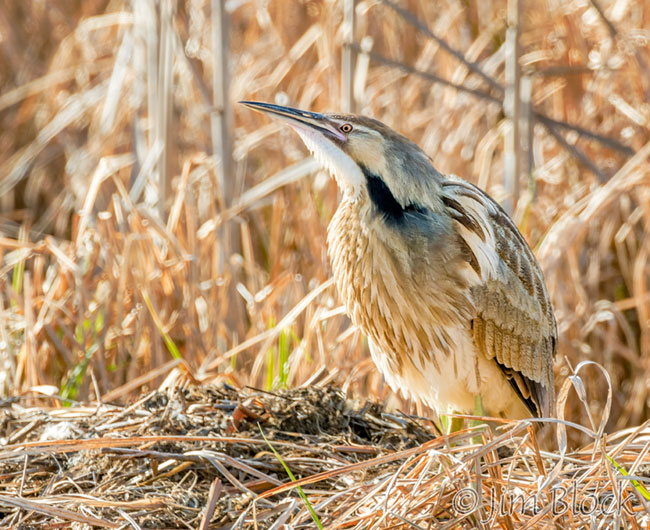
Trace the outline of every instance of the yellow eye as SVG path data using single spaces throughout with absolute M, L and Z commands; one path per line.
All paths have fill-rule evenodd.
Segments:
M 351 124 L 347 123 L 345 123 L 340 126 L 340 130 L 344 133 L 346 133 L 346 134 L 351 132 L 353 128 Z

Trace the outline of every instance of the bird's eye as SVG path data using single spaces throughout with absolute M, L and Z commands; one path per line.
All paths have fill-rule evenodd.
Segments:
M 340 126 L 340 128 L 341 132 L 346 133 L 346 134 L 351 132 L 353 128 L 352 125 L 348 123 L 345 123 Z

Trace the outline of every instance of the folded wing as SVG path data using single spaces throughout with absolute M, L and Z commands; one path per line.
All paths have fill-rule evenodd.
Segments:
M 473 338 L 478 351 L 488 359 L 494 359 L 520 397 L 534 416 L 551 416 L 554 398 L 553 361 L 557 348 L 557 327 L 541 270 L 528 245 L 513 222 L 500 206 L 478 188 L 464 181 L 451 179 L 443 185 L 443 199 L 458 224 L 459 233 L 471 258 L 468 262 L 477 273 L 478 279 L 470 288 L 474 309 L 472 324 Z M 484 225 L 488 230 L 477 228 Z

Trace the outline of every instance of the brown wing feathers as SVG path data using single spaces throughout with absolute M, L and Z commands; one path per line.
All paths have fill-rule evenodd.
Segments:
M 478 234 L 473 225 L 475 221 L 463 204 L 467 201 L 474 201 L 484 208 L 493 231 L 495 251 L 499 257 L 500 267 L 497 275 L 470 289 L 476 310 L 472 323 L 474 341 L 480 353 L 489 359 L 493 358 L 508 379 L 515 391 L 534 416 L 550 416 L 554 392 L 553 385 L 552 360 L 556 352 L 557 336 L 556 324 L 541 271 L 529 247 L 512 221 L 502 209 L 478 188 L 464 182 L 450 181 L 447 191 L 453 193 L 455 197 L 443 199 L 455 219 L 464 226 Z M 477 271 L 477 265 L 470 260 L 471 266 Z

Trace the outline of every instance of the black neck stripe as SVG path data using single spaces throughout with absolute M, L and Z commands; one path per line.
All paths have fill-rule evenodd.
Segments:
M 378 211 L 388 220 L 398 221 L 402 220 L 406 212 L 418 212 L 422 213 L 425 209 L 413 203 L 403 207 L 395 198 L 381 177 L 373 173 L 366 167 L 360 164 L 360 167 L 366 179 L 369 198 Z

